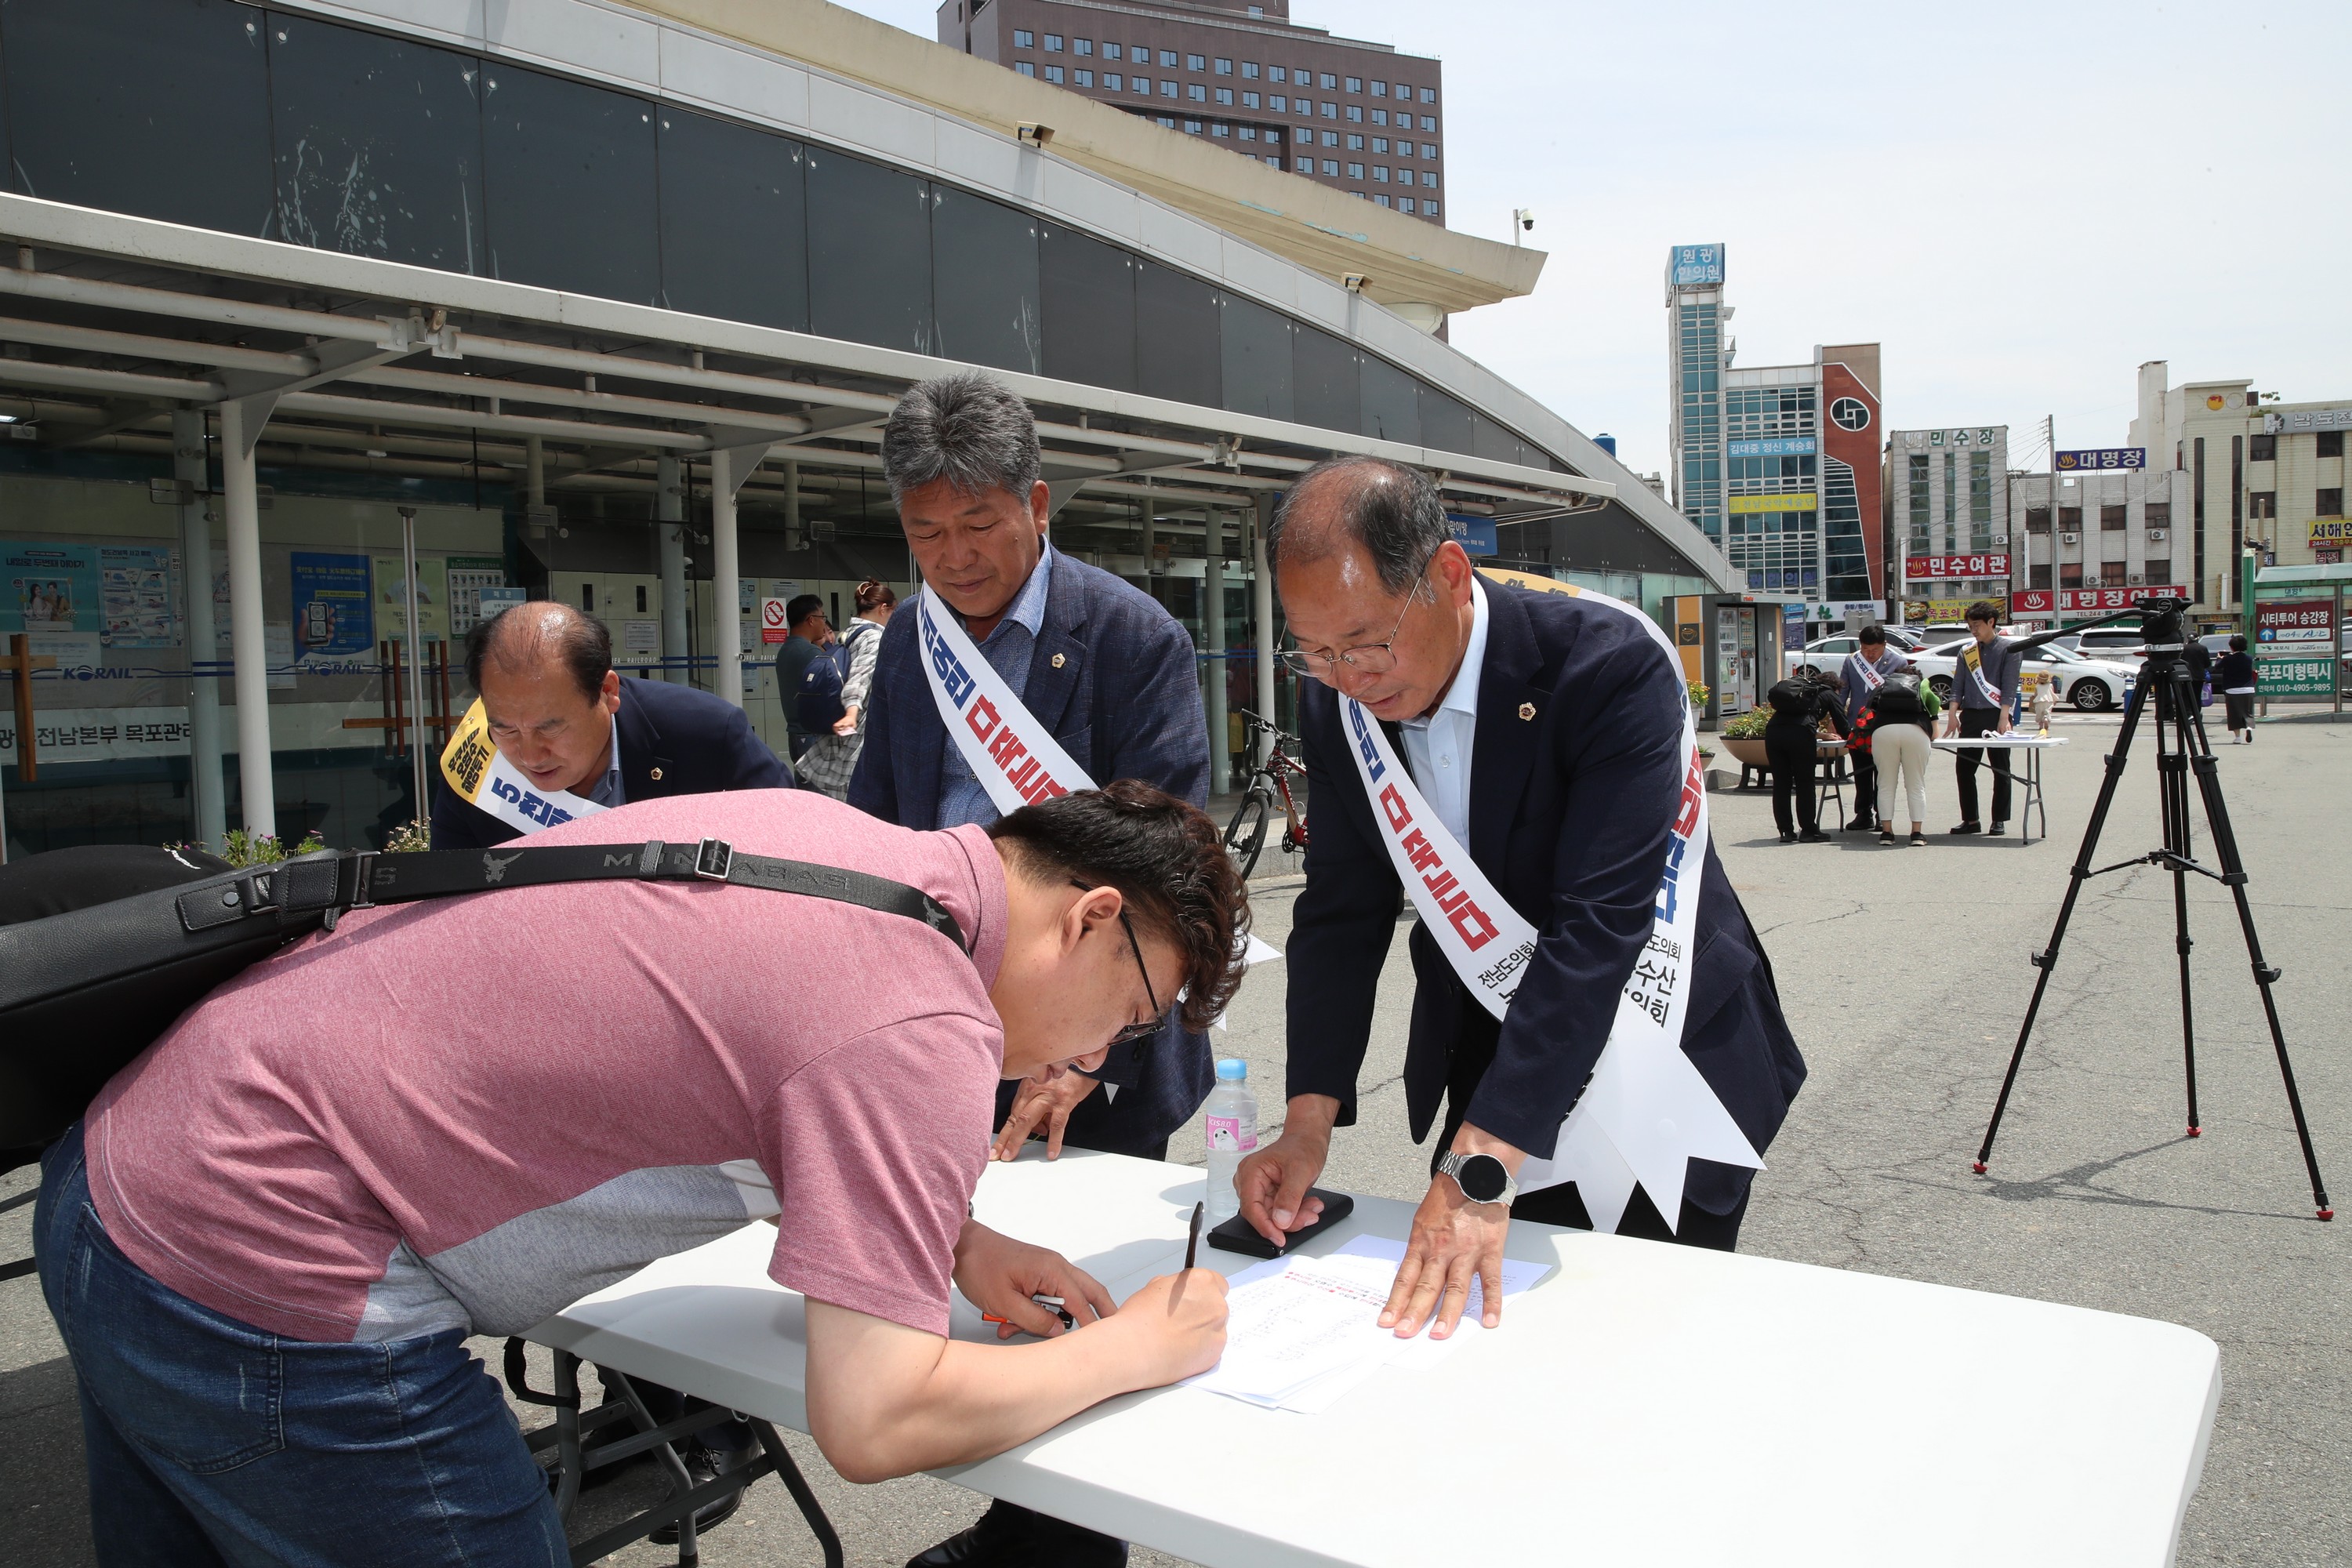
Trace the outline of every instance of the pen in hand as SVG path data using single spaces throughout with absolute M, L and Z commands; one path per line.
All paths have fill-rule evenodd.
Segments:
M 1188 1271 L 1196 1266 L 1197 1250 L 1205 1213 L 1205 1203 L 1197 1203 L 1191 1217 L 1184 1267 Z

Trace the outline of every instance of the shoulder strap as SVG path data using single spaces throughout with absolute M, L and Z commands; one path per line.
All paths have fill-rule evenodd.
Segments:
M 614 844 L 390 853 L 323 852 L 0 929 L 0 1011 L 107 980 L 144 972 L 194 951 L 215 952 L 242 941 L 296 937 L 320 924 L 331 931 L 344 910 L 507 888 L 603 880 L 717 882 L 833 900 L 917 921 L 971 950 L 954 917 L 926 892 L 886 878 L 819 864 L 736 852 L 724 841 L 709 837 L 694 844 Z

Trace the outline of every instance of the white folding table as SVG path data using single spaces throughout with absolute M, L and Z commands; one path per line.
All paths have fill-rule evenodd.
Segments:
M 1430 1368 L 1385 1367 L 1321 1415 L 1261 1409 L 1200 1390 L 1171 1388 L 1109 1400 L 1010 1453 L 941 1473 L 959 1484 L 1217 1568 L 1429 1564 L 1462 1561 L 1719 1568 L 1724 1565 L 2157 1568 L 2171 1562 L 2181 1517 L 2198 1482 L 2220 1389 L 2216 1345 L 2188 1328 L 2091 1310 L 1523 1223 L 1512 1226 L 1510 1255 L 1557 1265 L 1538 1286 L 1509 1300 L 1500 1331 L 1478 1333 Z M 533 1340 L 805 1431 L 803 1301 L 765 1278 L 773 1231 L 763 1224 L 655 1265 L 537 1326 Z M 1062 1251 L 1120 1297 L 1178 1264 L 1201 1173 L 1181 1166 L 1078 1152 L 990 1167 L 974 1201 L 982 1222 Z M 1359 1232 L 1402 1238 L 1411 1205 L 1360 1197 L 1353 1216 L 1307 1248 L 1318 1253 Z M 958 1337 L 993 1340 L 972 1309 L 957 1303 Z M 1231 1273 L 1252 1260 L 1202 1247 L 1203 1260 Z
M 1973 737 L 1932 737 L 1933 748 L 1954 752 L 1963 749 L 2006 750 L 2014 757 L 2022 754 L 2022 771 L 2012 770 L 2012 779 L 2022 794 L 2015 803 L 2021 846 L 2032 842 L 2031 811 L 2041 810 L 2043 838 L 2048 837 L 2046 801 L 2040 759 L 2044 751 L 2067 744 L 2068 738 L 2018 731 L 2005 734 L 1988 733 Z

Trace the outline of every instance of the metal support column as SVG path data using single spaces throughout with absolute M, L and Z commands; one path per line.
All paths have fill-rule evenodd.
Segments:
M 415 817 L 428 821 L 431 815 L 423 670 L 425 656 L 420 621 L 415 529 L 416 509 L 404 506 L 396 509 L 402 521 L 404 596 L 404 638 L 407 648 L 410 726 L 409 746 Z
M 1253 599 L 1253 639 L 1255 651 L 1255 685 L 1258 713 L 1270 724 L 1278 723 L 1276 706 L 1274 587 L 1265 542 L 1275 508 L 1275 497 L 1262 493 L 1255 498 L 1256 514 L 1252 541 Z M 1256 761 L 1270 754 L 1271 742 L 1260 732 Z
M 665 452 L 656 460 L 656 500 L 662 625 L 661 640 L 665 679 L 674 684 L 691 685 L 693 673 L 684 662 L 689 650 L 684 489 L 681 466 L 676 454 Z
M 174 477 L 183 487 L 180 521 L 185 606 L 184 633 L 190 667 L 190 769 L 192 816 L 198 846 L 218 852 L 226 831 L 217 674 L 219 654 L 214 614 L 214 568 L 208 501 L 205 412 L 197 408 L 174 409 L 172 417 Z
M 545 505 L 545 474 L 543 443 L 541 436 L 531 435 L 526 437 L 526 477 L 527 504 L 535 510 Z
M 787 549 L 800 550 L 811 548 L 803 525 L 799 488 L 800 479 L 800 464 L 788 460 L 783 466 L 785 479 Z
M 1213 795 L 1231 787 L 1232 765 L 1227 703 L 1228 647 L 1224 599 L 1224 514 L 1213 509 L 1206 512 L 1202 624 L 1207 658 L 1203 662 L 1206 720 L 1211 760 L 1210 793 Z
M 711 465 L 713 584 L 716 605 L 717 694 L 740 708 L 744 705 L 737 500 L 739 490 L 775 443 L 772 437 L 744 441 L 728 439 L 741 433 L 714 429 Z
M 257 483 L 253 449 L 273 398 L 256 406 L 240 398 L 219 404 L 227 564 L 230 582 L 233 659 L 243 817 L 246 831 L 256 838 L 277 836 L 275 811 Z

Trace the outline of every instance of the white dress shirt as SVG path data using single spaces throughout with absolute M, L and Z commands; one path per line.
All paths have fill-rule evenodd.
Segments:
M 1427 718 L 1406 721 L 1401 726 L 1407 763 L 1423 796 L 1443 824 L 1466 849 L 1469 843 L 1470 774 L 1477 714 L 1477 700 L 1489 626 L 1488 605 L 1482 586 L 1473 575 L 1474 622 L 1461 665 L 1436 710 Z

